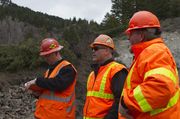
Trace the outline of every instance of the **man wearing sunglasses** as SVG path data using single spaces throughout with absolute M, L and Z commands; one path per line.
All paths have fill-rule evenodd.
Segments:
M 114 61 L 113 56 L 114 50 L 115 52 L 115 47 L 112 38 L 106 35 L 102 34 L 101 33 L 94 41 L 90 46 L 91 46 L 92 50 L 92 62 L 93 60 L 92 69 L 93 70 L 90 74 L 88 78 L 87 85 L 87 95 L 83 111 L 84 119 L 117 119 L 118 117 L 118 105 L 121 93 L 123 88 L 124 82 L 128 73 L 128 72 L 125 66 Z

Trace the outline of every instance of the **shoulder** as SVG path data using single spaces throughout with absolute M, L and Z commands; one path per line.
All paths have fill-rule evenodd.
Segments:
M 166 53 L 170 51 L 168 47 L 163 43 L 156 43 L 154 44 L 153 44 L 149 46 L 142 51 L 143 54 L 151 55 L 161 53 L 159 54 L 163 54 Z
M 155 43 L 157 44 L 153 44 L 142 51 L 142 52 L 139 56 L 136 63 L 137 64 L 136 66 L 139 72 L 145 72 L 149 70 L 154 68 L 168 66 L 173 65 L 174 60 L 173 59 L 172 61 L 173 57 L 170 51 L 166 45 L 162 43 Z
M 155 43 L 157 44 L 153 44 L 143 50 L 139 56 L 138 60 L 141 62 L 147 62 L 151 63 L 158 60 L 166 60 L 164 59 L 168 60 L 166 59 L 171 60 L 168 58 L 172 57 L 172 55 L 170 51 L 167 46 L 163 43 Z
M 68 61 L 67 60 L 63 60 L 62 62 L 64 66 L 63 69 L 74 69 L 76 72 L 76 69 L 74 65 Z
M 60 69 L 59 73 L 63 74 L 66 73 L 76 73 L 77 72 L 73 65 L 71 64 L 72 63 L 68 64 L 64 66 Z
M 113 62 L 114 65 L 111 69 L 111 74 L 113 75 L 117 73 L 118 72 L 128 72 L 126 66 L 117 62 Z
M 113 66 L 112 69 L 116 69 L 121 70 L 122 69 L 126 69 L 126 66 L 123 64 L 119 63 L 115 61 L 112 62 Z

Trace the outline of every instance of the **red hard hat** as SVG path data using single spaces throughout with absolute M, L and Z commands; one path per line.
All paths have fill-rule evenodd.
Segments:
M 102 45 L 112 48 L 114 50 L 115 49 L 114 42 L 113 42 L 112 38 L 107 35 L 102 34 L 100 35 L 95 39 L 93 43 L 92 42 L 90 46 L 93 47 L 95 46 L 93 45 Z
M 50 54 L 54 52 L 60 51 L 63 47 L 64 46 L 59 45 L 58 41 L 56 39 L 52 38 L 47 38 L 43 40 L 42 39 L 40 50 L 40 56 L 42 56 Z
M 148 11 L 138 11 L 140 12 L 136 12 L 132 17 L 129 22 L 129 24 L 128 28 L 125 32 L 128 34 L 131 30 L 135 29 L 150 28 L 160 28 L 160 23 L 157 17 L 152 13 Z

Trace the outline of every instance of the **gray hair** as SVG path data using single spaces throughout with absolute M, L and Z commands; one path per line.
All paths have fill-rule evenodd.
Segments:
M 157 38 L 161 37 L 161 30 L 158 28 L 147 28 L 143 30 L 145 37 L 145 39 L 146 41 L 151 40 L 155 38 Z

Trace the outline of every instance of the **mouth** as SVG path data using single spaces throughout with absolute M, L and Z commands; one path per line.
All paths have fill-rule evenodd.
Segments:
M 93 53 L 92 57 L 96 57 L 95 53 L 94 55 Z

